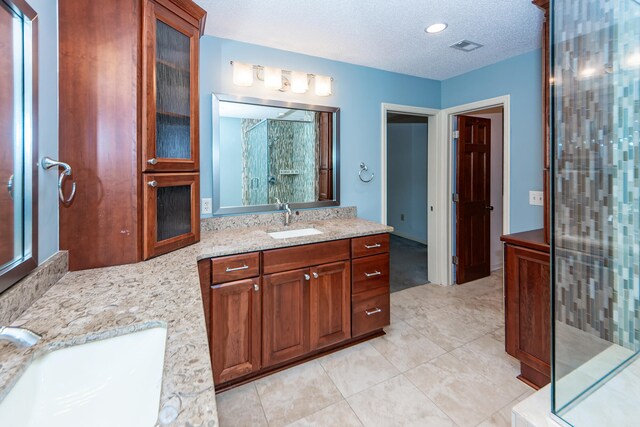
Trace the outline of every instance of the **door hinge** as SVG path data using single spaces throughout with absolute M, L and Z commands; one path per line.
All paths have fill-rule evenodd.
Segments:
M 458 139 L 459 137 L 459 131 L 457 130 L 455 131 L 453 131 L 453 133 L 452 138 L 454 139 Z
M 452 256 L 452 264 L 457 265 L 458 265 L 458 262 L 459 260 L 457 256 Z
M 459 194 L 457 193 L 453 193 L 452 196 L 452 201 L 456 203 L 459 202 Z

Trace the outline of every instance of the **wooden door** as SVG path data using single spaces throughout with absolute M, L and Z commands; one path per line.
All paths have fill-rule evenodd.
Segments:
M 210 346 L 215 383 L 219 384 L 259 370 L 261 366 L 261 298 L 260 280 L 258 277 L 217 285 L 211 287 L 211 322 L 209 326 L 211 333 L 210 342 L 214 345 Z
M 199 171 L 199 106 L 198 81 L 199 29 L 173 11 L 153 1 L 146 1 L 143 33 L 144 53 L 144 66 L 143 85 L 145 89 L 144 110 L 147 125 L 143 129 L 143 154 L 141 158 L 143 171 Z
M 200 234 L 199 173 L 162 173 L 160 174 L 144 174 L 143 178 L 144 196 L 144 237 L 143 246 L 145 259 L 175 250 L 193 243 L 199 240 Z
M 487 119 L 465 116 L 457 116 L 458 126 L 456 186 L 458 197 L 456 208 L 456 251 L 457 255 L 456 282 L 460 284 L 488 276 L 490 272 L 490 213 L 493 208 L 490 204 L 490 157 L 491 139 L 490 134 L 491 120 Z
M 350 338 L 351 334 L 351 314 L 350 303 L 351 299 L 350 272 L 350 262 L 344 261 L 311 268 L 310 299 L 310 345 L 312 351 Z
M 529 374 L 527 379 L 540 387 L 549 382 L 550 372 L 551 315 L 550 310 L 551 293 L 550 270 L 550 259 L 548 253 L 510 245 L 505 245 L 505 252 L 506 267 L 505 318 L 506 336 L 505 341 L 507 353 L 519 359 L 523 364 L 535 370 Z
M 263 317 L 262 326 L 263 366 L 270 366 L 302 355 L 308 352 L 310 347 L 309 338 L 309 299 L 310 269 L 301 269 L 268 275 L 263 277 Z

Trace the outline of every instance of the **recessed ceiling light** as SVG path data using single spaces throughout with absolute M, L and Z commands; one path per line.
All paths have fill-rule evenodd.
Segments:
M 436 23 L 427 27 L 425 30 L 428 34 L 438 33 L 446 29 L 448 25 L 445 23 Z

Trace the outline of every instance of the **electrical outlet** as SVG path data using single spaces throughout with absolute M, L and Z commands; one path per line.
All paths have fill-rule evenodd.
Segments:
M 543 206 L 544 204 L 544 193 L 541 191 L 529 191 L 529 203 L 530 205 L 539 206 Z
M 400 220 L 403 221 L 404 221 L 404 214 L 401 214 L 400 216 Z
M 212 199 L 210 198 L 202 198 L 201 207 L 201 213 L 204 214 L 211 214 L 212 212 Z

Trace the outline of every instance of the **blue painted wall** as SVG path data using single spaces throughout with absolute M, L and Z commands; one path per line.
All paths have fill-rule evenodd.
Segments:
M 428 175 L 427 162 L 428 131 L 427 124 L 388 123 L 387 134 L 388 152 L 387 156 L 388 178 L 387 223 L 395 228 L 394 233 L 402 237 L 409 238 L 427 244 L 427 179 Z
M 359 217 L 377 221 L 381 220 L 380 180 L 376 179 L 366 185 L 358 179 L 359 163 L 364 161 L 374 173 L 379 174 L 381 156 L 380 152 L 381 130 L 381 103 L 392 103 L 435 108 L 440 108 L 441 97 L 440 82 L 300 54 L 208 36 L 203 36 L 200 42 L 200 95 L 201 185 L 201 197 L 211 197 L 212 191 L 212 134 L 211 93 L 221 93 L 340 107 L 341 202 L 342 206 L 357 205 Z M 232 68 L 228 62 L 232 60 L 257 64 L 277 66 L 285 69 L 305 71 L 333 76 L 333 95 L 328 97 L 318 97 L 311 93 L 299 95 L 291 93 L 266 90 L 258 84 L 247 88 L 232 85 Z
M 542 175 L 543 165 L 541 117 L 542 104 L 540 71 L 541 67 L 541 50 L 536 50 L 442 81 L 442 108 L 446 108 L 495 97 L 510 94 L 511 130 L 510 134 L 511 148 L 511 199 L 510 203 L 511 217 L 511 233 L 539 228 L 543 227 L 543 207 L 529 205 L 528 194 L 529 190 L 543 190 Z
M 29 3 L 38 14 L 39 49 L 38 62 L 38 94 L 39 98 L 38 119 L 38 141 L 39 157 L 49 156 L 57 160 L 58 154 L 58 40 L 57 19 L 57 0 L 30 0 Z M 58 251 L 59 233 L 57 182 L 57 173 L 53 170 L 45 171 L 38 167 L 38 258 L 40 263 Z
M 243 189 L 242 176 L 242 155 L 241 118 L 220 117 L 220 157 L 225 160 L 220 163 L 220 175 L 221 189 L 220 202 L 222 207 L 237 206 L 242 206 L 242 193 Z

